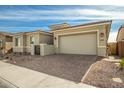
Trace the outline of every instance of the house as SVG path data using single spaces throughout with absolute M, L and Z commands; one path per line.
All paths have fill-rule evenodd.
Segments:
M 124 40 L 124 26 L 121 26 L 119 29 L 117 37 L 116 41 L 117 39 L 117 42 L 122 41 Z
M 9 52 L 9 51 L 13 52 L 11 51 L 12 49 L 12 33 L 2 32 L 0 32 L 0 54 L 4 54 Z
M 116 38 L 118 49 L 118 54 L 120 57 L 124 57 L 124 26 L 121 26 L 119 29 L 117 36 L 117 40 Z
M 79 54 L 92 55 L 105 56 L 103 57 L 107 56 L 107 43 L 109 34 L 112 21 L 99 21 L 101 22 L 96 22 L 84 24 L 83 25 L 71 26 L 67 24 L 64 23 L 64 26 L 63 24 L 59 24 L 50 26 L 51 29 L 51 33 L 53 33 L 54 39 L 54 44 L 56 52 L 56 53 L 61 54 Z M 59 28 L 60 26 L 60 30 Z
M 29 32 L 25 32 L 15 33 L 13 37 L 13 52 L 18 53 L 29 53 L 30 54 L 32 50 L 31 51 L 31 46 L 32 44 L 38 46 L 36 45 L 43 44 L 52 44 L 52 34 L 48 32 L 45 32 L 41 30 L 36 30 L 38 31 Z M 39 52 L 38 47 L 36 49 L 37 52 Z

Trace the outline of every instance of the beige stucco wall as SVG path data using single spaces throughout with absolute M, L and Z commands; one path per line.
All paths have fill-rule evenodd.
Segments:
M 124 27 L 122 27 L 119 32 L 118 34 L 118 38 L 117 41 L 121 41 L 123 39 L 124 41 Z
M 32 49 L 31 47 L 30 38 L 31 36 L 35 38 L 35 40 L 34 45 L 38 45 L 42 43 L 51 44 L 52 44 L 53 38 L 52 40 L 52 35 L 42 33 L 38 32 L 37 33 L 33 32 L 34 33 L 30 33 L 15 35 L 13 38 L 13 51 L 16 52 L 26 52 L 31 53 Z M 21 41 L 20 46 L 15 46 L 15 38 L 18 38 L 16 37 L 20 37 L 20 43 Z
M 24 43 L 26 40 L 24 37 L 23 33 L 22 35 L 15 35 L 13 38 L 13 47 L 17 47 L 24 46 Z M 15 38 L 20 38 L 20 46 L 15 46 Z
M 35 34 L 31 34 L 27 35 L 27 52 L 31 52 L 32 50 L 31 49 L 30 38 L 32 35 L 35 39 L 35 41 L 34 45 L 45 44 L 52 44 L 53 39 L 52 36 L 53 35 L 49 35 L 40 33 L 33 33 Z
M 55 49 L 54 45 L 41 44 L 40 45 L 40 55 L 43 56 L 54 54 L 55 54 Z
M 100 56 L 106 56 L 107 53 L 106 52 L 107 39 L 106 35 L 107 29 L 106 29 L 108 25 L 100 25 L 98 26 L 84 27 L 83 26 L 70 28 L 66 29 L 56 30 L 58 31 L 53 32 L 54 34 L 54 43 L 56 50 L 57 53 L 58 51 L 59 46 L 58 48 L 59 42 L 59 37 L 63 35 L 81 33 L 85 33 L 95 31 L 97 32 L 97 55 Z M 100 33 L 104 33 L 104 37 L 101 38 L 100 35 Z M 56 41 L 55 39 L 56 37 Z
M 53 44 L 53 36 L 51 35 L 40 34 L 40 42 L 39 40 L 40 44 Z
M 30 52 L 29 53 L 32 51 L 31 48 L 30 38 L 31 36 L 35 38 L 35 40 L 34 45 L 38 45 L 39 44 L 39 40 L 40 36 L 39 33 L 34 33 L 32 34 L 28 34 L 27 37 L 27 43 L 26 41 L 27 45 L 26 52 Z
M 33 33 L 35 34 L 31 34 L 27 35 L 27 46 L 31 46 L 30 42 L 30 38 L 31 36 L 35 38 L 35 42 L 34 43 L 35 45 L 39 44 L 39 37 L 40 37 L 39 33 Z
M 23 52 L 23 47 L 13 47 L 13 52 L 14 52 L 21 53 L 19 52 L 23 53 L 24 51 Z
M 26 35 L 24 34 L 19 34 L 21 35 L 17 35 L 13 36 L 13 52 L 26 52 L 26 43 L 27 39 L 26 41 Z M 20 38 L 20 46 L 15 46 L 15 38 Z
M 103 57 L 107 56 L 107 33 L 105 32 L 109 32 L 107 30 L 107 26 L 106 25 L 103 25 L 98 27 L 99 29 L 97 38 L 98 37 L 99 38 L 98 41 L 99 42 L 98 47 L 98 56 L 105 56 Z M 102 37 L 104 38 L 100 37 L 100 33 L 104 33 L 104 37 Z
M 26 52 L 30 53 L 31 51 L 30 37 L 32 36 L 36 39 L 35 40 L 34 44 L 39 44 L 39 33 L 35 33 L 31 34 L 27 34 L 17 35 L 14 36 L 13 41 L 14 42 L 13 45 L 14 46 L 13 49 L 14 47 L 13 51 L 16 52 Z M 15 38 L 18 38 L 16 37 L 20 37 L 21 40 L 19 41 L 21 42 L 20 45 L 21 46 L 15 46 Z
M 0 46 L 0 50 L 4 51 L 3 52 L 3 53 L 7 53 L 8 51 L 8 50 L 12 49 L 12 36 L 7 35 L 0 33 L 0 40 L 2 40 L 2 46 Z

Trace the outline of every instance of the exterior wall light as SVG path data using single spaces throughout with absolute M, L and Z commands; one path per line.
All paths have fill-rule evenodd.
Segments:
M 100 33 L 100 40 L 103 41 L 104 41 L 104 33 Z
M 104 37 L 104 33 L 100 33 L 100 37 Z

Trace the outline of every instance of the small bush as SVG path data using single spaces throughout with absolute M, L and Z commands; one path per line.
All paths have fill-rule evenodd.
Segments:
M 124 57 L 120 62 L 120 69 L 124 69 Z

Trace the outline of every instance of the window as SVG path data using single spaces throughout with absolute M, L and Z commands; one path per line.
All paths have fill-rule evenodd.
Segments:
M 30 38 L 30 44 L 34 44 L 35 43 L 35 39 L 32 35 Z
M 20 38 L 15 38 L 15 46 L 20 46 Z

